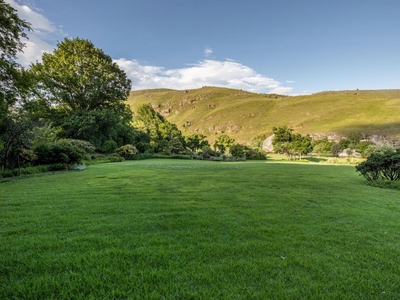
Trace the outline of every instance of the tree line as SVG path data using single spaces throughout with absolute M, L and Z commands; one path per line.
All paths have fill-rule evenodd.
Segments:
M 134 116 L 129 106 L 125 103 L 131 89 L 131 83 L 126 74 L 110 57 L 88 40 L 79 38 L 67 38 L 60 42 L 52 53 L 44 53 L 40 62 L 33 63 L 26 70 L 17 61 L 17 54 L 23 51 L 28 31 L 32 30 L 30 24 L 18 16 L 17 11 L 4 1 L 0 0 L 1 17 L 0 22 L 1 35 L 0 46 L 0 165 L 2 170 L 21 168 L 21 166 L 52 165 L 61 168 L 92 157 L 111 154 L 125 158 L 142 153 L 187 154 L 200 154 L 206 158 L 228 154 L 230 148 L 235 156 L 264 157 L 260 150 L 237 144 L 235 140 L 224 134 L 220 135 L 211 147 L 205 136 L 199 133 L 184 136 L 177 126 L 169 122 L 148 104 L 142 105 Z

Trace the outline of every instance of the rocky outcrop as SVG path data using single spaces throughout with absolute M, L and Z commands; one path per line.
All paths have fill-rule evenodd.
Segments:
M 269 137 L 265 140 L 264 141 L 262 147 L 263 150 L 268 153 L 272 153 L 273 152 L 273 148 L 272 141 L 274 137 L 274 135 L 273 135 Z

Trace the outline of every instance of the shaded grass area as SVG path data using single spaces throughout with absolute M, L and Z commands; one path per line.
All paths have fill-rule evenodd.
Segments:
M 264 162 L 223 163 L 197 161 L 168 160 L 147 160 L 89 166 L 84 172 L 69 172 L 0 183 L 0 283 L 0 299 L 377 299 L 396 299 L 400 297 L 400 253 L 399 192 L 371 187 L 355 172 L 354 167 Z

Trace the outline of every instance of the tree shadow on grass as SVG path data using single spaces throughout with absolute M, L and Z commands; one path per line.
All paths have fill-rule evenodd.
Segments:
M 328 158 L 320 157 L 306 157 L 302 159 L 309 161 L 310 162 L 316 163 L 325 162 L 329 159 Z

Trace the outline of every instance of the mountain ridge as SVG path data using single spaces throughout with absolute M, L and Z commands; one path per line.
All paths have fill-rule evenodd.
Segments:
M 131 92 L 127 101 L 134 113 L 139 106 L 145 103 L 149 103 L 170 122 L 175 123 L 184 134 L 203 133 L 211 142 L 220 134 L 225 133 L 242 143 L 248 143 L 253 138 L 262 134 L 266 136 L 272 134 L 272 127 L 287 126 L 302 134 L 327 134 L 345 135 L 351 132 L 360 132 L 366 135 L 382 135 L 393 137 L 400 135 L 400 89 L 390 90 L 367 90 L 327 91 L 316 93 L 311 95 L 287 96 L 272 94 L 259 94 L 241 90 L 208 86 L 197 89 L 185 90 L 160 89 L 140 90 Z

